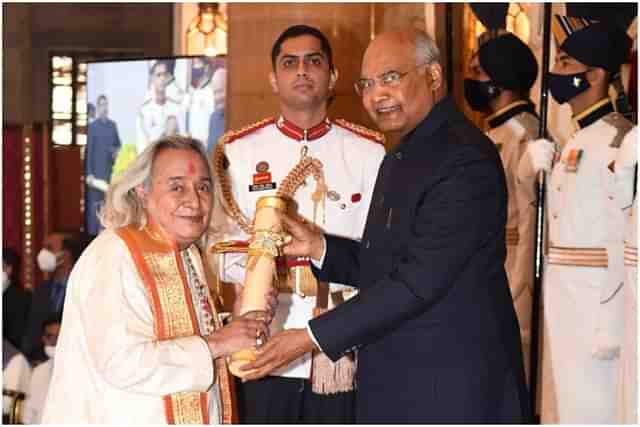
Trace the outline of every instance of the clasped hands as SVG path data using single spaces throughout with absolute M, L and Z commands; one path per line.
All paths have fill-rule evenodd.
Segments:
M 229 328 L 227 338 L 229 345 L 223 346 L 225 351 L 218 356 L 225 356 L 241 349 L 256 346 L 257 359 L 241 367 L 240 371 L 248 373 L 242 377 L 243 381 L 261 378 L 296 359 L 304 354 L 313 350 L 315 345 L 305 329 L 288 329 L 269 337 L 269 325 L 277 304 L 276 291 L 272 290 L 269 295 L 270 306 L 266 317 L 260 320 L 262 312 L 250 312 L 240 317 L 236 317 L 227 325 L 218 331 L 222 334 L 225 328 Z M 316 260 L 320 260 L 324 251 L 324 241 L 322 233 L 318 227 L 299 218 L 284 214 L 279 214 L 279 218 L 288 234 L 284 240 L 282 251 L 286 256 L 306 256 Z M 256 345 L 257 337 L 264 337 L 265 342 Z M 237 334 L 232 339 L 231 334 Z

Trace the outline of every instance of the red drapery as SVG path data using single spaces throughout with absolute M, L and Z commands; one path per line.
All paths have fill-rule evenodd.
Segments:
M 23 207 L 22 198 L 22 152 L 23 148 L 22 141 L 22 126 L 3 126 L 3 133 L 2 160 L 2 231 L 3 248 L 8 247 L 13 249 L 20 253 L 22 249 L 22 211 Z

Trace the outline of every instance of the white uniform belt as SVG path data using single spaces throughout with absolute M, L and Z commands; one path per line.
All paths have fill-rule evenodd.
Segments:
M 507 246 L 514 246 L 518 245 L 519 241 L 519 237 L 518 230 L 517 228 L 511 228 L 507 227 L 506 230 L 506 242 Z
M 638 248 L 632 246 L 625 242 L 624 249 L 624 265 L 637 267 L 638 261 Z
M 586 267 L 602 267 L 606 268 L 608 264 L 607 250 L 604 248 L 582 248 L 556 247 L 550 246 L 547 258 L 549 264 Z

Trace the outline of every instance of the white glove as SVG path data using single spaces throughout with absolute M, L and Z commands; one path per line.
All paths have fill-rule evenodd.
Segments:
M 635 169 L 637 162 L 638 137 L 637 132 L 637 126 L 626 135 L 617 153 L 615 164 L 615 179 L 616 201 L 618 206 L 622 209 L 629 207 L 633 201 L 633 188 Z
M 533 169 L 536 173 L 542 170 L 547 172 L 551 171 L 553 159 L 556 151 L 556 146 L 554 142 L 544 139 L 540 139 L 528 142 L 526 152 L 529 160 Z
M 86 178 L 86 181 L 89 186 L 93 188 L 106 193 L 108 189 L 109 185 L 106 181 L 96 178 L 92 175 L 88 175 Z

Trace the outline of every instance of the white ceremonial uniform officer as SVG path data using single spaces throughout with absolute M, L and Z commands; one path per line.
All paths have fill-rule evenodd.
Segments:
M 139 109 L 136 120 L 136 147 L 137 153 L 141 153 L 149 144 L 162 136 L 166 129 L 167 122 L 170 117 L 175 117 L 179 124 L 181 121 L 181 114 L 182 110 L 180 104 L 175 100 L 167 96 L 166 91 L 166 85 L 168 72 L 167 65 L 162 62 L 157 62 L 150 68 L 150 85 L 151 97 L 145 101 Z
M 216 147 L 216 168 L 220 174 L 221 149 L 226 157 L 227 167 L 224 171 L 228 178 L 218 175 L 224 187 L 226 178 L 231 188 L 230 193 L 242 214 L 250 223 L 254 218 L 256 202 L 260 197 L 275 195 L 283 180 L 305 155 L 319 160 L 322 164 L 327 189 L 326 198 L 317 204 L 311 199 L 317 184 L 310 175 L 294 195 L 298 213 L 307 220 L 334 234 L 356 239 L 362 235 L 379 166 L 384 156 L 383 137 L 377 133 L 341 120 L 329 120 L 326 115 L 328 99 L 337 79 L 337 72 L 332 65 L 330 48 L 324 34 L 313 28 L 300 25 L 287 29 L 275 43 L 272 52 L 273 71 L 270 76 L 271 85 L 280 98 L 281 116 L 276 119 L 268 119 L 237 132 L 227 132 Z M 356 367 L 348 356 L 333 364 L 327 358 L 325 366 L 330 365 L 335 374 L 320 386 L 314 379 L 320 371 L 314 358 L 313 379 L 311 356 L 306 354 L 265 379 L 243 383 L 239 391 L 240 408 L 244 423 L 294 423 L 301 422 L 342 424 L 354 422 L 353 374 Z M 278 308 L 271 326 L 273 332 L 283 329 L 305 328 L 321 298 L 314 297 L 317 290 L 306 288 L 304 277 L 312 274 L 305 260 L 290 259 L 287 266 L 296 274 L 301 274 L 303 285 L 297 282 L 288 289 L 280 289 Z M 224 280 L 243 284 L 245 257 L 227 257 Z M 345 287 L 331 282 L 328 309 L 353 293 L 339 291 Z M 226 238 L 245 240 L 249 238 L 247 232 L 239 232 Z
M 209 119 L 216 107 L 214 98 L 212 94 L 212 80 L 211 65 L 203 58 L 195 58 L 192 70 L 192 76 L 193 86 L 189 86 L 188 91 L 183 100 L 183 102 L 188 112 L 188 127 L 187 131 L 192 137 L 201 141 L 207 141 L 209 128 Z
M 638 225 L 637 206 L 638 158 L 637 154 L 638 146 L 638 134 L 636 126 L 626 136 L 618 153 L 615 164 L 616 198 L 618 205 L 623 211 L 625 219 L 624 234 L 624 255 L 625 283 L 623 291 L 623 297 L 624 329 L 621 350 L 619 375 L 620 381 L 618 392 L 618 417 L 616 422 L 623 424 L 638 424 L 638 399 L 637 390 L 638 386 L 637 355 L 638 333 L 638 309 L 637 252 L 638 242 L 637 235 Z
M 504 168 L 509 197 L 506 230 L 507 253 L 505 268 L 519 324 L 527 382 L 529 375 L 535 229 L 535 182 L 531 180 L 516 186 L 518 165 L 526 149 L 526 142 L 536 138 L 539 123 L 534 106 L 529 99 L 529 92 L 536 80 L 538 67 L 534 54 L 529 47 L 513 34 L 502 30 L 486 31 L 479 38 L 479 48 L 472 58 L 468 77 L 465 81 L 465 98 L 472 109 L 485 113 L 489 128 L 487 133 L 498 149 Z
M 529 143 L 527 162 L 521 162 L 520 173 L 526 177 L 539 170 L 549 171 L 547 187 L 548 252 L 545 266 L 543 299 L 545 321 L 548 334 L 545 338 L 543 353 L 550 356 L 553 382 L 543 382 L 542 394 L 555 393 L 558 420 L 550 420 L 543 405 L 541 422 L 578 423 L 615 423 L 618 356 L 622 337 L 623 237 L 623 216 L 615 201 L 614 162 L 622 139 L 631 127 L 630 123 L 615 111 L 608 95 L 609 80 L 619 69 L 630 43 L 625 33 L 600 23 L 591 23 L 585 20 L 555 16 L 552 26 L 559 48 L 549 82 L 550 92 L 557 102 L 571 104 L 576 131 L 563 148 L 553 165 L 554 145 L 544 139 Z

